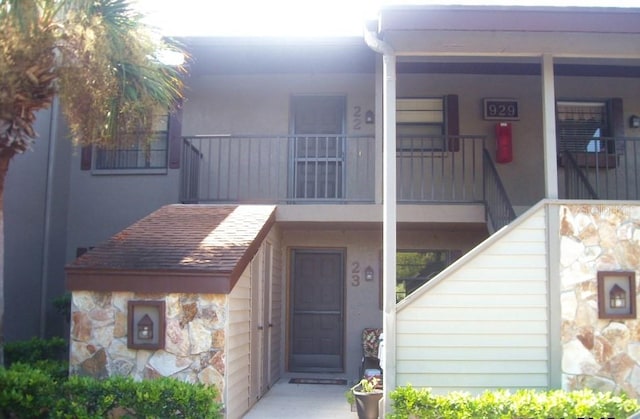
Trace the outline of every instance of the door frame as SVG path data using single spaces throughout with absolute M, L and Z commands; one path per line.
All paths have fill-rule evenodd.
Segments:
M 295 257 L 296 252 L 313 253 L 339 253 L 342 258 L 342 265 L 341 269 L 342 279 L 342 305 L 341 303 L 342 319 L 341 353 L 342 363 L 341 368 L 344 373 L 346 370 L 346 339 L 347 317 L 346 304 L 347 300 L 346 289 L 347 280 L 346 276 L 347 272 L 347 247 L 323 247 L 301 246 L 296 246 L 288 248 L 287 255 L 287 265 L 286 304 L 286 326 L 284 360 L 285 372 L 291 372 L 290 360 L 292 347 L 292 325 L 293 317 L 292 313 L 293 307 L 293 299 L 292 292 Z

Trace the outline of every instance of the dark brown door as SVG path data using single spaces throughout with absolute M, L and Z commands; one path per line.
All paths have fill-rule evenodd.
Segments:
M 292 254 L 291 327 L 291 335 L 289 353 L 289 370 L 293 372 L 343 372 L 343 336 L 344 324 L 343 317 L 344 295 L 344 252 L 339 250 L 294 250 Z

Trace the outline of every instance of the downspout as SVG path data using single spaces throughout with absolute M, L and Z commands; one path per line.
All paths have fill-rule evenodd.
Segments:
M 41 273 L 40 318 L 39 330 L 40 338 L 44 339 L 46 331 L 46 315 L 49 274 L 50 244 L 51 232 L 52 202 L 54 175 L 54 170 L 55 150 L 58 125 L 58 111 L 59 105 L 56 97 L 51 105 L 51 114 L 49 128 L 49 138 L 47 162 L 47 172 L 45 196 L 44 218 Z
M 374 51 L 382 55 L 383 61 L 383 116 L 382 120 L 383 128 L 383 217 L 383 270 L 382 274 L 383 288 L 383 325 L 384 337 L 383 352 L 380 356 L 384 377 L 384 412 L 390 411 L 391 401 L 388 393 L 396 387 L 396 245 L 396 226 L 397 222 L 396 205 L 396 62 L 395 53 L 390 45 L 379 39 L 375 31 L 365 28 L 364 37 L 366 43 Z

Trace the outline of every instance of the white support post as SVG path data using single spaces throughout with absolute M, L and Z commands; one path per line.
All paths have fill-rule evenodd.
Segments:
M 389 394 L 396 386 L 396 245 L 396 227 L 397 222 L 396 205 L 396 83 L 396 56 L 386 53 L 383 57 L 383 95 L 384 99 L 383 114 L 383 224 L 383 317 L 384 343 L 384 356 L 383 363 L 385 412 L 390 411 L 390 402 Z

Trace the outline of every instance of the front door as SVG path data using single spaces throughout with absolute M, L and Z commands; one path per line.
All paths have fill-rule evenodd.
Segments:
M 343 316 L 344 304 L 344 252 L 340 250 L 293 250 L 292 255 L 292 266 L 290 327 L 289 370 L 293 372 L 340 372 L 344 370 L 343 356 L 344 320 Z
M 345 105 L 345 98 L 341 96 L 297 96 L 292 99 L 293 113 L 293 132 L 294 136 L 292 145 L 293 165 L 293 181 L 291 186 L 293 197 L 299 199 L 338 199 L 343 197 L 344 185 L 344 157 L 346 144 L 344 135 Z

